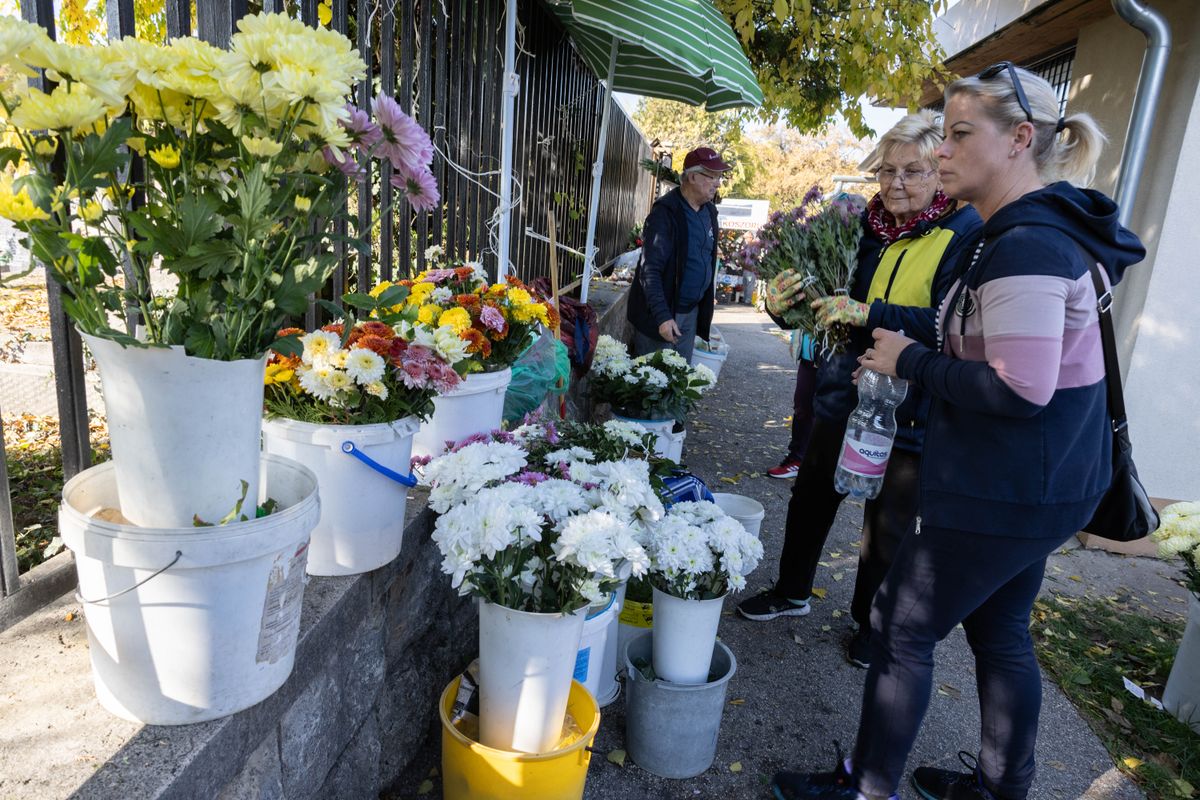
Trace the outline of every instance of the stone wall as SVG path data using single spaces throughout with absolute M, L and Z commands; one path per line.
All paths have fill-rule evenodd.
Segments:
M 6 661 L 3 693 L 34 680 L 52 651 L 64 680 L 80 699 L 55 708 L 24 706 L 18 719 L 1 719 L 13 737 L 0 750 L 0 796 L 11 799 L 69 797 L 85 800 L 193 800 L 207 797 L 222 800 L 372 799 L 388 789 L 409 797 L 412 787 L 398 785 L 402 775 L 436 729 L 437 700 L 446 684 L 464 667 L 477 650 L 477 618 L 472 600 L 458 597 L 439 568 L 440 556 L 430 538 L 434 515 L 422 509 L 408 524 L 402 553 L 392 564 L 366 575 L 338 578 L 311 578 L 306 588 L 295 667 L 284 687 L 258 705 L 221 720 L 179 727 L 143 726 L 114 719 L 94 699 L 80 620 L 62 609 L 73 607 L 69 596 L 37 618 L 26 620 L 3 635 L 18 637 L 30 655 L 27 675 L 16 674 L 23 666 Z M 56 758 L 46 744 L 65 743 L 64 731 L 71 731 L 71 750 L 91 754 L 97 763 L 44 763 Z M 424 509 L 425 492 L 413 490 L 409 506 Z M 45 740 L 23 735 L 27 722 L 29 731 L 45 730 Z

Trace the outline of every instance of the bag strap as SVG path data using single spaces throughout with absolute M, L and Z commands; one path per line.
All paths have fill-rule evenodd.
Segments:
M 1113 297 L 1110 290 L 1106 288 L 1097 261 L 1088 253 L 1089 269 L 1097 298 L 1097 307 L 1105 368 L 1108 405 L 1114 434 L 1127 425 L 1126 412 L 1120 378 L 1120 370 L 1111 311 Z

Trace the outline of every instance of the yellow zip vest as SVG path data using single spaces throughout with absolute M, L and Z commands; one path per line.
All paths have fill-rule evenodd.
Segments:
M 872 279 L 867 298 L 868 304 L 878 299 L 895 305 L 929 307 L 932 301 L 932 283 L 944 253 L 956 233 L 949 228 L 934 228 L 922 236 L 898 240 L 884 249 L 879 265 Z

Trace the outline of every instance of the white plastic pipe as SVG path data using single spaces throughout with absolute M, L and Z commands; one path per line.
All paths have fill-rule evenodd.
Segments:
M 517 0 L 506 0 L 505 42 L 505 58 L 502 111 L 500 197 L 500 208 L 501 214 L 498 231 L 497 264 L 497 279 L 502 280 L 508 274 L 511 231 L 511 214 L 513 151 L 515 132 L 515 101 L 519 88 L 519 76 L 515 71 Z
M 592 172 L 593 180 L 588 211 L 589 215 L 585 251 L 585 265 L 582 279 L 581 302 L 587 303 L 590 281 L 595 261 L 594 241 L 598 216 L 600 193 L 608 128 L 611 114 L 612 90 L 615 74 L 619 43 L 614 36 L 611 47 L 607 78 L 602 98 L 603 105 L 597 153 Z

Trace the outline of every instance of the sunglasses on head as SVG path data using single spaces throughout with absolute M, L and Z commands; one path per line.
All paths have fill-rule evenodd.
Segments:
M 1003 72 L 1007 71 L 1012 83 L 1017 100 L 1030 123 L 1034 123 L 1034 117 L 1029 103 L 1019 79 L 1016 66 L 1011 61 L 1002 61 L 991 66 L 980 72 L 977 77 L 981 80 L 991 80 Z

